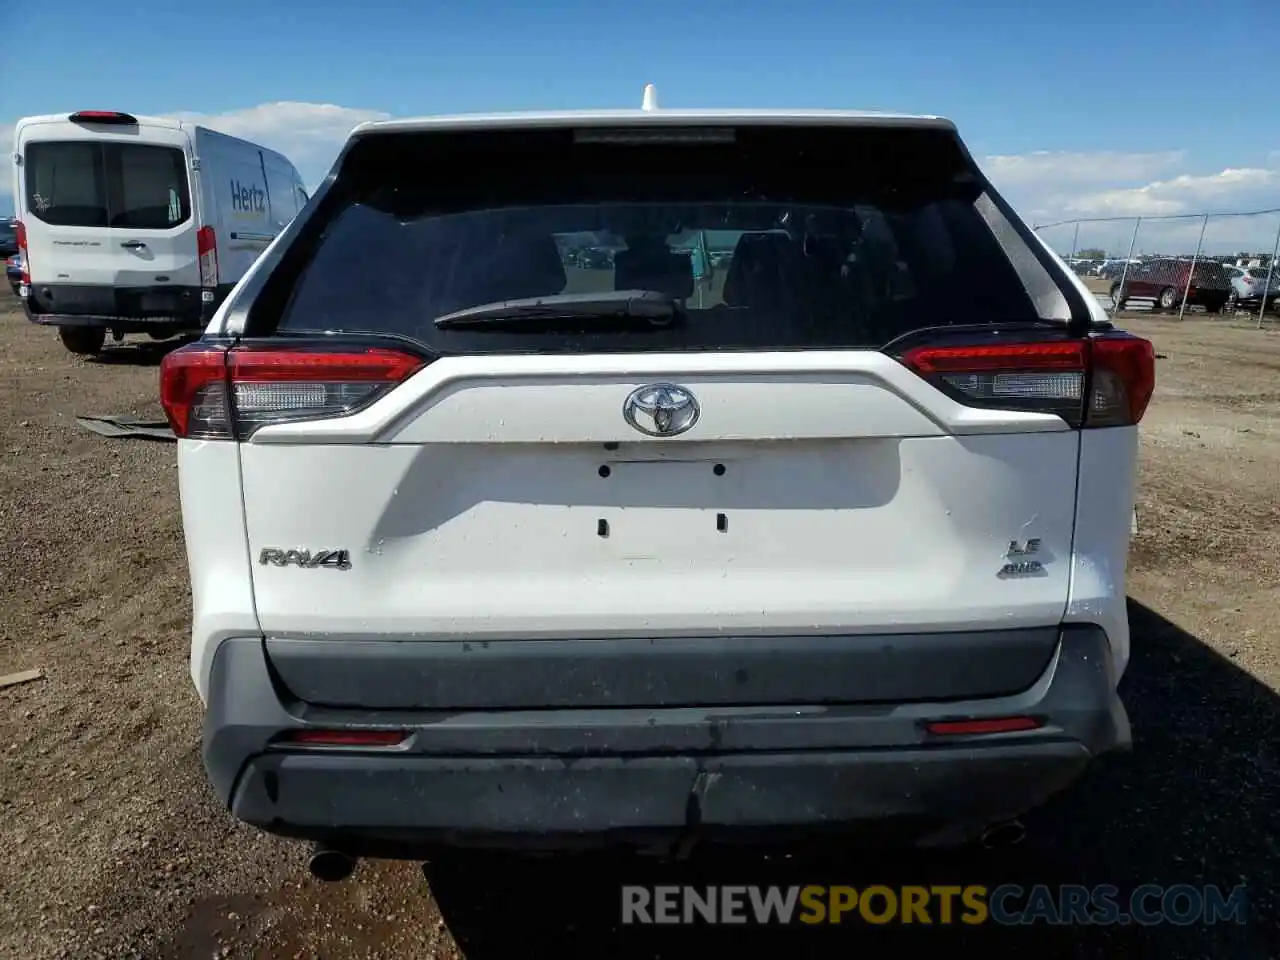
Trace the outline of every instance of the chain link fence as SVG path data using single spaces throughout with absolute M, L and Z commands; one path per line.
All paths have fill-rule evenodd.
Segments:
M 1033 228 L 1080 276 L 1110 314 L 1125 311 L 1176 312 L 1179 320 L 1189 312 L 1206 312 L 1217 316 L 1256 316 L 1257 327 L 1280 320 L 1280 208 L 1253 212 L 1218 214 L 1206 213 L 1072 219 L 1037 225 Z

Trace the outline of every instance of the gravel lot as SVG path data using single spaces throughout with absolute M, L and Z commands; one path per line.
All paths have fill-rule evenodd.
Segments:
M 1130 587 L 1135 656 L 1124 687 L 1136 733 L 1135 753 L 1111 762 L 1081 788 L 1031 818 L 1024 845 L 983 856 L 759 860 L 664 868 L 595 861 L 574 866 L 507 868 L 493 875 L 435 870 L 430 888 L 415 864 L 364 864 L 349 883 L 325 888 L 306 877 L 303 849 L 236 827 L 207 790 L 199 758 L 200 710 L 187 675 L 188 594 L 172 444 L 102 439 L 75 426 L 75 414 L 154 413 L 159 345 L 131 339 L 92 363 L 66 355 L 53 332 L 27 325 L 12 298 L 0 296 L 0 537 L 7 560 L 0 568 L 0 674 L 41 667 L 46 678 L 0 692 L 0 957 L 345 957 L 670 956 L 768 943 L 777 956 L 822 955 L 926 938 L 996 954 L 1262 958 L 1279 957 L 1280 740 L 1280 332 L 1227 321 L 1134 318 L 1128 326 L 1154 339 L 1160 354 L 1158 394 L 1145 422 L 1139 520 Z M 1244 927 L 896 928 L 618 930 L 616 883 L 659 879 L 707 883 L 1114 883 L 1124 892 L 1144 883 L 1249 884 L 1252 920 Z

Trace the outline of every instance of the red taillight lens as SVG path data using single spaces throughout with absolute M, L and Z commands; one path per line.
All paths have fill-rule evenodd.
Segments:
M 907 365 L 926 378 L 934 382 L 960 401 L 972 405 L 1058 414 L 1075 425 L 1080 422 L 1086 379 L 1088 346 L 1084 340 L 1017 344 L 940 346 L 936 347 L 923 346 L 910 351 L 902 358 Z
M 1110 426 L 1139 422 L 1154 389 L 1154 350 L 1149 342 L 1136 337 L 1107 335 L 1088 339 L 1009 344 L 921 346 L 904 353 L 901 362 L 966 404 L 1002 409 L 1054 413 L 1074 426 Z
M 86 110 L 70 114 L 69 119 L 73 122 L 86 122 L 104 124 L 129 125 L 136 125 L 139 121 L 132 115 L 117 111 Z
M 197 232 L 197 248 L 200 279 L 200 286 L 207 288 L 217 287 L 218 277 L 218 266 L 216 234 L 212 226 L 207 225 L 200 228 Z
M 176 437 L 200 439 L 246 439 L 261 427 L 277 423 L 345 416 L 362 409 L 422 367 L 425 361 L 408 353 L 380 348 L 352 348 L 317 351 L 287 347 L 271 348 L 240 347 L 229 349 L 198 344 L 169 353 L 161 365 L 161 400 Z
M 1085 426 L 1098 427 L 1137 424 L 1143 417 L 1153 394 L 1155 385 L 1155 351 L 1151 341 L 1131 336 L 1101 336 L 1091 340 L 1092 368 L 1092 385 L 1090 393 L 1090 404 L 1085 417 Z
M 25 224 L 21 221 L 16 221 L 15 228 L 16 244 L 21 257 L 22 268 L 20 278 L 22 284 L 30 284 L 30 262 Z
M 226 348 L 195 344 L 174 351 L 165 356 L 161 364 L 160 400 L 174 434 L 180 438 L 191 437 L 230 438 L 230 415 L 226 409 Z M 221 433 L 215 426 L 221 426 Z
M 280 738 L 280 742 L 309 746 L 366 747 L 387 747 L 396 746 L 408 739 L 409 734 L 405 731 L 380 730 L 322 729 L 301 729 L 288 732 Z
M 1011 717 L 926 722 L 926 729 L 931 735 L 979 735 L 1026 731 L 1036 729 L 1042 726 L 1041 721 L 1033 717 L 1017 716 Z

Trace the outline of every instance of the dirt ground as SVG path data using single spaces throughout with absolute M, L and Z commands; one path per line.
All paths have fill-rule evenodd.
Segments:
M 155 413 L 159 345 L 131 339 L 90 363 L 63 352 L 54 333 L 26 324 L 12 297 L 0 301 L 0 545 L 0 674 L 40 667 L 45 679 L 0 691 L 0 956 L 17 958 L 376 957 L 665 957 L 767 944 L 774 956 L 832 955 L 931 937 L 990 955 L 1220 957 L 1242 960 L 1280 956 L 1280 699 L 1280 330 L 1257 331 L 1246 322 L 1134 318 L 1125 325 L 1155 340 L 1159 354 L 1157 395 L 1144 425 L 1139 520 L 1130 583 L 1134 659 L 1123 686 L 1137 738 L 1134 753 L 1107 763 L 1081 787 L 1030 818 L 1025 844 L 980 856 L 817 858 L 660 867 L 605 861 L 485 872 L 436 869 L 429 886 L 417 864 L 364 864 L 349 883 L 325 887 L 307 878 L 303 849 L 241 828 L 215 803 L 199 762 L 200 708 L 187 674 L 189 598 L 171 443 L 102 439 L 75 426 L 75 414 Z M 916 929 L 855 926 L 817 930 L 618 929 L 618 882 L 672 883 L 1112 883 L 1126 892 L 1143 883 L 1249 885 L 1252 917 L 1245 926 Z

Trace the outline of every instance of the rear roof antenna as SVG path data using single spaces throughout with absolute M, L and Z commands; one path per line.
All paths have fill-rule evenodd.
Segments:
M 641 109 L 646 112 L 658 110 L 657 93 L 655 84 L 649 83 L 644 86 L 642 105 Z

